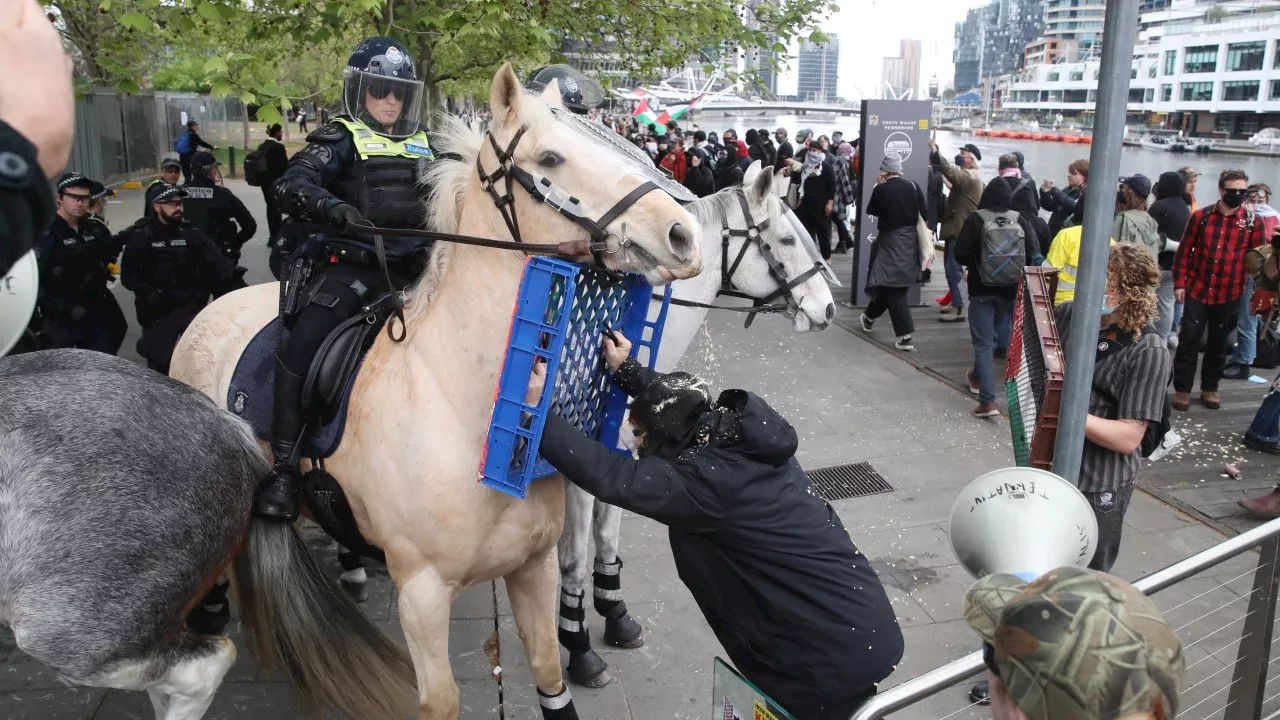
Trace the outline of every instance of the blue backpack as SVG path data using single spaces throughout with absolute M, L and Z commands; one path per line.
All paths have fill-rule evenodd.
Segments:
M 180 154 L 187 154 L 191 149 L 191 132 L 187 131 L 178 138 L 175 144 L 175 150 Z

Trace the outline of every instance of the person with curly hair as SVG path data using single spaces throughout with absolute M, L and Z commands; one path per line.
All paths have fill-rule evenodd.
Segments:
M 1145 247 L 1134 245 L 1116 245 L 1111 248 L 1107 271 L 1107 286 L 1102 312 L 1078 487 L 1092 505 L 1098 522 L 1098 544 L 1089 568 L 1108 573 L 1118 556 L 1123 520 L 1133 493 L 1135 478 L 1142 458 L 1139 451 L 1148 423 L 1161 421 L 1172 372 L 1172 358 L 1163 339 L 1158 334 L 1141 332 L 1156 315 L 1160 273 L 1155 260 Z M 1068 341 L 1073 302 L 1064 302 L 1055 308 L 1056 324 L 1064 346 Z

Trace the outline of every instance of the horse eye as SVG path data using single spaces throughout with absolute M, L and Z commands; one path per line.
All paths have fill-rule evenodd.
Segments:
M 779 242 L 784 245 L 789 246 L 794 246 L 796 242 L 795 236 L 791 235 L 786 235 L 779 238 Z
M 546 151 L 541 154 L 538 159 L 538 165 L 543 168 L 550 169 L 557 167 L 565 162 L 564 158 L 558 153 L 551 151 Z

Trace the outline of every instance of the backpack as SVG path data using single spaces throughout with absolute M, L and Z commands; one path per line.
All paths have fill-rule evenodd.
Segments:
M 1150 222 L 1145 222 L 1129 212 L 1123 212 L 1116 216 L 1113 229 L 1114 238 L 1117 244 L 1126 244 L 1144 247 L 1151 255 L 1154 260 L 1158 260 L 1159 255 L 1165 247 L 1165 242 L 1154 219 L 1144 213 L 1145 217 Z
M 995 287 L 1011 287 L 1017 285 L 1027 261 L 1025 249 L 1025 234 L 1020 222 L 1020 216 L 1016 211 L 1010 210 L 998 213 L 987 210 L 976 210 L 983 223 L 980 250 L 979 278 L 984 285 Z
M 263 147 L 267 141 L 264 141 L 257 149 L 248 153 L 245 157 L 243 163 L 243 169 L 245 180 L 250 186 L 261 187 L 264 179 L 267 173 L 267 167 L 266 154 Z
M 178 138 L 175 144 L 175 150 L 181 155 L 186 154 L 191 151 L 191 135 L 190 131 L 187 131 Z

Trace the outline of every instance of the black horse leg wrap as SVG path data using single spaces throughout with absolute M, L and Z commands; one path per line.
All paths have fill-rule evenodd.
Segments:
M 585 652 L 591 649 L 590 641 L 585 625 L 584 593 L 575 594 L 561 589 L 558 637 L 560 644 L 573 653 Z
M 627 615 L 627 609 L 621 595 L 620 572 L 623 566 L 621 558 L 616 558 L 613 563 L 603 563 L 598 560 L 594 563 L 593 582 L 593 597 L 595 611 L 606 618 L 617 619 Z

